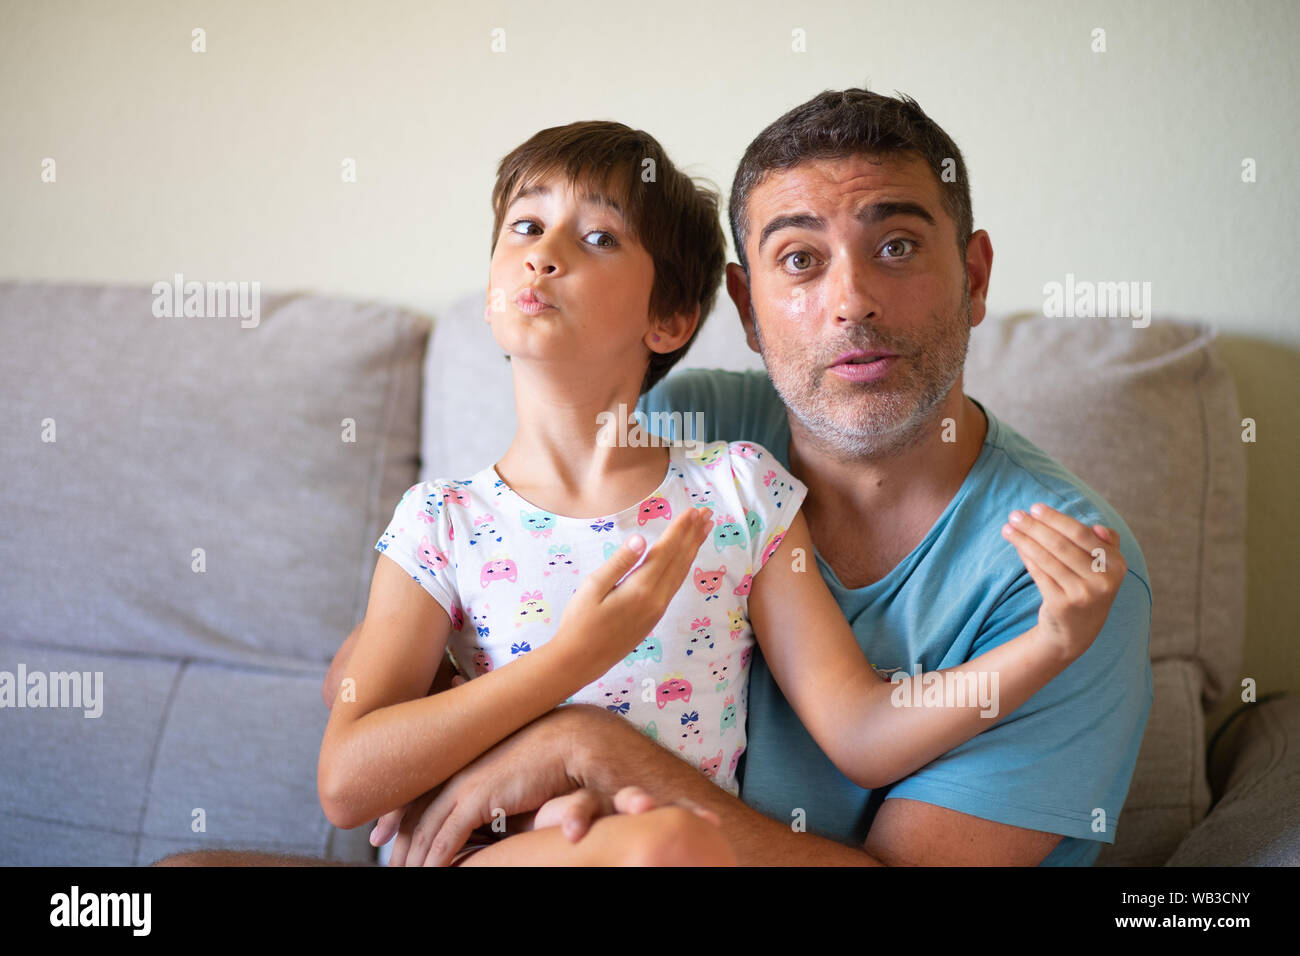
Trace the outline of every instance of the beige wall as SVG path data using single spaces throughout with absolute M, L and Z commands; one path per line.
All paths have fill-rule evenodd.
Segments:
M 6 2 L 0 39 L 0 207 L 0 275 L 149 283 L 176 273 L 378 298 L 433 310 L 484 281 L 489 238 L 489 193 L 497 158 L 537 129 L 578 119 L 612 118 L 652 131 L 680 163 L 726 187 L 746 142 L 780 113 L 823 89 L 860 85 L 912 94 L 964 149 L 972 180 L 976 225 L 990 230 L 996 251 L 990 307 L 998 311 L 1041 307 L 1043 285 L 1072 273 L 1081 279 L 1150 281 L 1156 314 L 1208 319 L 1232 336 L 1224 352 L 1240 381 L 1243 412 L 1258 420 L 1259 442 L 1250 448 L 1250 640 L 1247 667 L 1265 689 L 1283 684 L 1300 690 L 1298 446 L 1300 339 L 1297 241 L 1300 82 L 1294 54 L 1300 11 L 1288 2 L 903 3 L 663 2 L 653 4 L 461 2 Z M 344 157 L 356 159 L 358 182 L 340 182 Z M 193 28 L 206 30 L 206 53 L 190 52 Z M 57 162 L 57 183 L 40 182 L 45 157 Z M 1257 183 L 1241 182 L 1241 162 L 1257 162 Z M 491 52 L 492 30 L 504 29 L 505 52 Z M 1097 27 L 1105 29 L 1106 52 L 1091 50 Z M 794 30 L 804 30 L 806 53 L 791 50 Z

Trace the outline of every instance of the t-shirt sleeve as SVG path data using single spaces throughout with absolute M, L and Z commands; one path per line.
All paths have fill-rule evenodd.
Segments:
M 377 550 L 400 566 L 444 608 L 456 629 L 461 606 L 455 571 L 448 507 L 444 500 L 445 482 L 420 482 L 406 491 L 396 507 L 392 519 L 375 546 Z
M 1088 651 L 1008 717 L 891 787 L 886 798 L 905 797 L 1010 825 L 1112 844 L 1121 808 L 1127 794 L 1153 697 L 1149 652 L 1151 600 L 1145 581 L 1130 569 L 1116 597 L 1104 627 Z M 968 657 L 974 657 L 1028 630 L 1036 624 L 1041 600 L 1038 590 L 1025 572 L 986 621 Z M 962 662 L 944 660 L 943 668 Z
M 777 549 L 807 494 L 806 486 L 786 470 L 764 446 L 752 442 L 732 441 L 727 446 L 731 472 L 737 494 L 744 513 L 736 517 L 745 529 L 751 566 L 756 574 Z

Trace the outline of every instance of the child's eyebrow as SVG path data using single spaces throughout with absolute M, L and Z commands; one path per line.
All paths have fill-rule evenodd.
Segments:
M 625 218 L 622 206 L 617 200 L 607 195 L 588 191 L 583 193 L 580 198 L 582 202 L 589 205 L 607 207 L 611 209 L 621 218 Z M 512 206 L 519 201 L 536 196 L 550 196 L 550 188 L 544 185 L 534 184 L 519 191 L 511 202 Z

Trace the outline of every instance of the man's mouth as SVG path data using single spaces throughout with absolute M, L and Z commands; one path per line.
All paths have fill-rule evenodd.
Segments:
M 840 377 L 855 382 L 875 382 L 886 376 L 899 359 L 897 354 L 882 350 L 855 350 L 840 354 L 828 369 Z

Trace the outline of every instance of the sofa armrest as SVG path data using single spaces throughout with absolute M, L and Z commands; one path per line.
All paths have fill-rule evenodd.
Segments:
M 1300 866 L 1300 696 L 1277 696 L 1248 704 L 1233 715 L 1210 747 L 1209 772 L 1215 794 L 1222 794 L 1203 821 L 1191 831 L 1167 862 L 1169 866 L 1216 866 L 1229 865 Z

